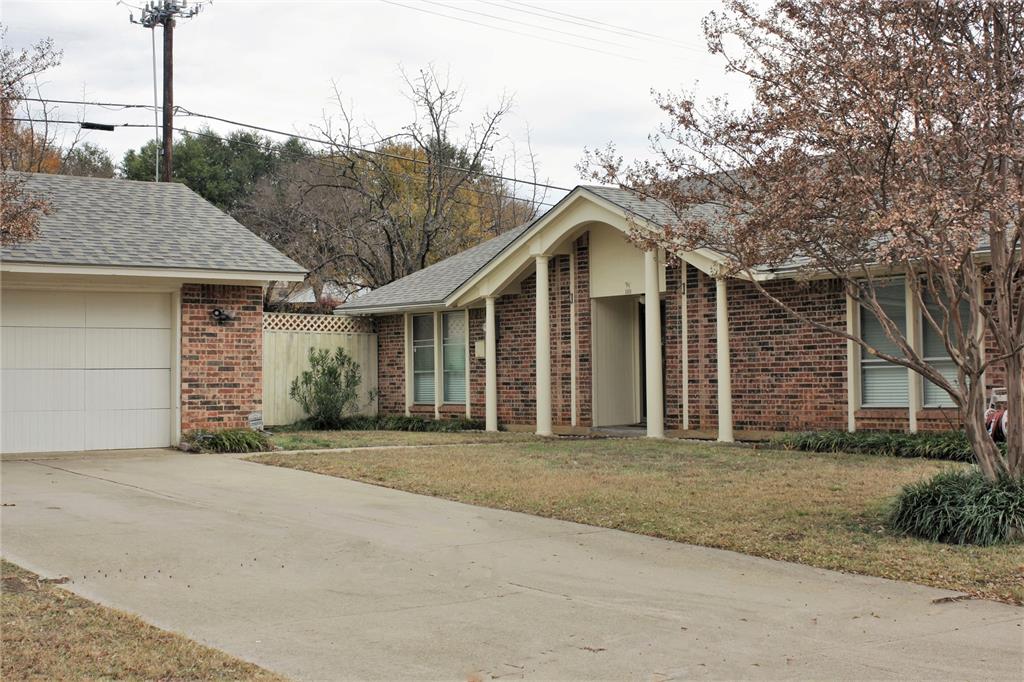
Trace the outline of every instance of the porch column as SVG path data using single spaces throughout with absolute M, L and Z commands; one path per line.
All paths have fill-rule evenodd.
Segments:
M 731 391 L 731 373 L 727 294 L 726 279 L 719 276 L 716 280 L 716 335 L 718 416 L 719 427 L 718 441 L 723 442 L 734 442 Z
M 651 438 L 664 438 L 664 408 L 661 340 L 662 336 L 660 313 L 660 294 L 657 249 L 644 251 L 645 277 L 645 356 L 646 374 L 647 436 Z
M 485 423 L 487 431 L 498 431 L 497 404 L 496 368 L 496 333 L 495 310 L 495 299 L 492 295 L 485 298 L 486 308 L 485 337 L 485 358 L 486 368 L 485 391 L 486 416 Z
M 549 288 L 548 262 L 551 256 L 539 255 L 535 258 L 536 266 L 536 422 L 536 435 L 548 436 L 552 434 L 550 347 Z

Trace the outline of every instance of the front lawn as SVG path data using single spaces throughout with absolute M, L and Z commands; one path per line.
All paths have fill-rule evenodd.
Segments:
M 2 654 L 0 677 L 5 680 L 254 680 L 284 680 L 277 675 L 181 636 L 154 627 L 133 616 L 90 602 L 51 584 L 38 582 L 38 576 L 5 561 L 0 566 L 3 587 L 0 602 Z
M 474 443 L 513 442 L 536 440 L 536 436 L 530 433 L 488 432 L 475 431 L 443 432 L 366 431 L 350 430 L 327 431 L 323 430 L 293 431 L 280 430 L 272 435 L 271 440 L 276 447 L 285 450 L 328 449 L 339 448 L 422 445 L 444 445 Z
M 844 454 L 826 454 L 750 449 L 675 441 L 621 440 L 534 440 L 523 442 L 496 442 L 481 448 L 472 446 L 360 451 L 340 453 L 259 454 L 249 459 L 257 462 L 300 469 L 485 506 L 519 511 L 821 567 L 915 582 L 967 592 L 973 595 L 1021 603 L 1024 599 L 1024 546 L 958 547 L 889 535 L 883 524 L 887 505 L 903 485 L 962 464 Z M 412 443 L 429 443 L 425 436 L 480 434 L 394 434 Z

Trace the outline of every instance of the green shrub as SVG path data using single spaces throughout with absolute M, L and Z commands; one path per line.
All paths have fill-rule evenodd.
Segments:
M 965 433 L 956 431 L 917 433 L 821 431 L 780 435 L 772 440 L 773 444 L 784 449 L 819 452 L 845 452 L 889 456 L 923 458 L 967 462 L 973 461 L 972 451 Z
M 234 453 L 254 452 L 271 450 L 272 446 L 268 435 L 264 432 L 246 428 L 235 428 L 216 431 L 194 430 L 183 435 L 182 442 L 186 449 L 193 452 Z
M 336 429 L 341 420 L 355 411 L 357 407 L 359 386 L 361 382 L 361 372 L 359 366 L 344 349 L 339 347 L 332 353 L 327 350 L 308 349 L 310 369 L 302 372 L 291 384 L 289 396 L 298 402 L 306 413 L 313 428 L 324 429 Z
M 907 486 L 902 491 L 890 512 L 888 523 L 893 531 L 933 541 L 962 545 L 992 545 L 1024 538 L 1024 478 L 1003 478 L 993 483 L 985 479 L 979 470 L 974 469 L 969 471 L 945 471 L 928 480 Z
M 461 418 L 434 420 L 416 417 L 377 415 L 378 416 L 352 415 L 339 419 L 333 429 L 342 430 L 428 432 L 458 432 L 468 430 L 482 430 L 486 427 L 482 420 Z M 281 430 L 290 431 L 320 428 L 310 420 L 304 420 Z

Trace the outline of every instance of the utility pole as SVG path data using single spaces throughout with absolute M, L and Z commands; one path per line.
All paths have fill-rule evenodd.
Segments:
M 207 3 L 212 5 L 212 1 L 194 3 L 190 8 L 187 0 L 153 0 L 140 9 L 141 14 L 138 20 L 130 13 L 130 21 L 152 30 L 159 25 L 163 31 L 163 92 L 162 115 L 162 149 L 158 151 L 157 167 L 160 175 L 159 180 L 165 182 L 171 182 L 173 174 L 173 45 L 174 30 L 177 18 L 188 19 L 197 15 Z M 154 91 L 156 89 L 154 65 Z M 162 165 L 158 158 L 162 155 Z M 155 61 L 155 43 L 154 45 L 154 63 Z

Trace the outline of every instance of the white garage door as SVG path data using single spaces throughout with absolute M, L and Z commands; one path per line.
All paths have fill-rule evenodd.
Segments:
M 20 290 L 4 290 L 0 310 L 0 365 L 2 390 L 0 448 L 4 452 L 28 452 L 159 447 L 171 444 L 171 295 L 162 293 L 108 293 Z

